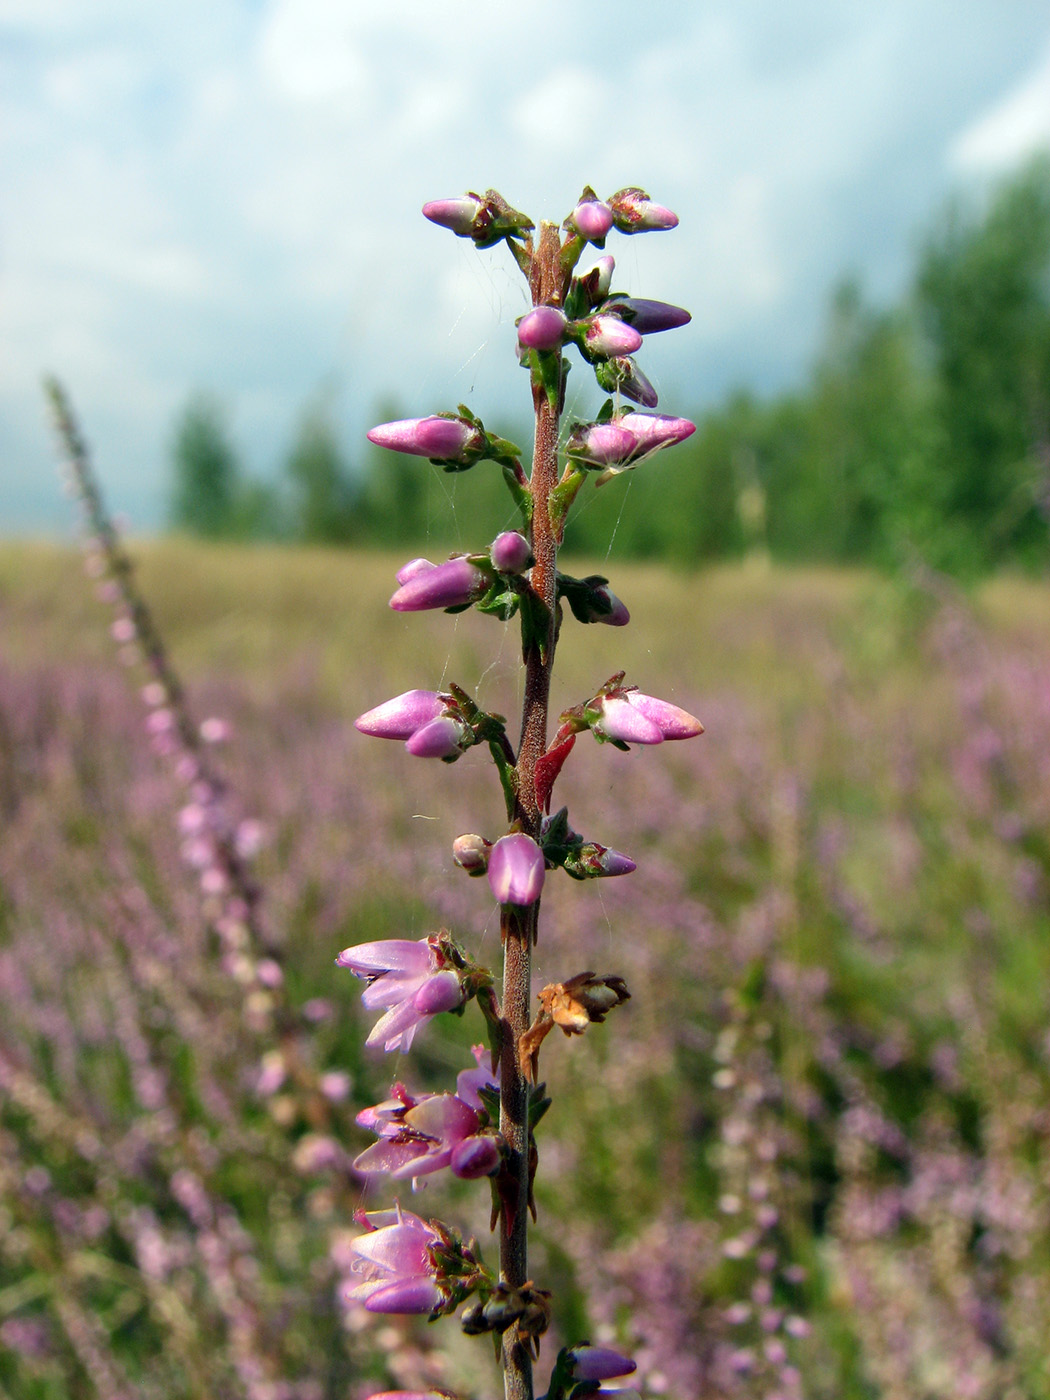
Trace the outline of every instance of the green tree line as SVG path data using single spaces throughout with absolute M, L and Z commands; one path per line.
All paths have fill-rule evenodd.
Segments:
M 1050 158 L 1043 155 L 976 202 L 957 199 L 939 215 L 921 243 L 907 293 L 890 309 L 868 305 L 857 282 L 845 280 L 832 295 L 821 350 L 803 388 L 768 400 L 741 391 L 695 417 L 697 434 L 647 467 L 581 495 L 566 542 L 581 553 L 657 557 L 688 565 L 760 549 L 781 560 L 873 563 L 888 568 L 920 560 L 965 576 L 1001 566 L 1045 569 L 1050 536 Z M 211 537 L 271 537 L 307 542 L 439 548 L 474 547 L 514 520 L 497 468 L 481 463 L 466 490 L 459 476 L 377 449 L 350 464 L 328 410 L 316 403 L 301 418 L 279 487 L 252 481 L 240 468 L 219 403 L 197 396 L 184 409 L 174 437 L 171 524 Z M 628 511 L 623 511 L 625 490 L 640 494 Z M 391 405 L 377 419 L 401 416 Z

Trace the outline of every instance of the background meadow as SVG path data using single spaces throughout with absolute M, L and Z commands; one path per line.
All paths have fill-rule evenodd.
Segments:
M 997 578 L 968 595 L 922 570 L 907 581 L 840 569 L 773 566 L 759 554 L 697 574 L 623 563 L 613 572 L 633 625 L 615 633 L 565 622 L 555 704 L 576 704 L 613 670 L 699 714 L 708 730 L 698 743 L 623 754 L 580 742 L 558 787 L 578 827 L 638 860 L 636 875 L 580 887 L 551 881 L 536 986 L 585 967 L 625 975 L 634 997 L 621 1016 L 575 1043 L 547 1041 L 541 1067 L 555 1102 L 542 1127 L 535 1274 L 558 1293 L 561 1326 L 633 1350 L 648 1397 L 766 1396 L 783 1368 L 800 1394 L 830 1397 L 1050 1397 L 1050 1046 L 1046 1019 L 1050 860 L 1050 595 L 1044 583 Z M 499 923 L 487 887 L 452 867 L 451 839 L 498 823 L 500 802 L 484 763 L 469 754 L 452 773 L 355 734 L 353 716 L 400 689 L 457 680 L 509 715 L 518 701 L 516 631 L 486 617 L 397 618 L 385 606 L 401 555 L 167 541 L 138 545 L 139 576 L 198 720 L 218 715 L 232 727 L 215 760 L 228 782 L 229 820 L 261 822 L 259 925 L 285 967 L 267 1002 L 219 949 L 176 821 L 188 797 L 147 735 L 139 671 L 115 664 L 110 617 L 73 550 L 6 543 L 0 556 L 0 1386 L 7 1397 L 365 1397 L 385 1381 L 487 1394 L 491 1365 L 483 1347 L 411 1321 L 370 1318 L 339 1300 L 352 1209 L 369 1198 L 348 1163 L 370 1140 L 351 1120 L 397 1077 L 435 1088 L 463 1065 L 481 1024 L 440 1017 L 405 1061 L 365 1056 L 356 985 L 331 962 L 346 944 L 448 927 L 496 959 Z M 487 1230 L 487 1203 L 475 1187 L 433 1183 L 405 1204 Z

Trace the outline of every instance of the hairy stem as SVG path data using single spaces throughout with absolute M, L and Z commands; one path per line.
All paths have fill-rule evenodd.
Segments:
M 550 683 L 554 658 L 555 634 L 557 538 L 550 522 L 549 497 L 557 482 L 557 454 L 560 407 L 552 406 L 542 385 L 534 383 L 535 439 L 530 488 L 533 503 L 531 541 L 535 561 L 530 584 L 547 610 L 548 626 L 544 644 L 533 641 L 525 649 L 525 689 L 517 767 L 518 791 L 517 818 L 523 830 L 538 840 L 541 816 L 535 785 L 536 764 L 546 749 Z M 502 1006 L 505 1030 L 502 1052 L 500 1129 L 509 1146 L 516 1169 L 517 1190 L 514 1209 L 505 1213 L 500 1242 L 500 1275 L 513 1288 L 528 1280 L 527 1234 L 529 1187 L 529 1087 L 518 1062 L 517 1043 L 530 1021 L 531 945 L 536 941 L 539 901 L 521 917 L 513 909 L 504 908 L 503 933 L 505 950 Z M 557 226 L 544 222 L 532 263 L 530 286 L 534 305 L 562 304 L 564 285 Z M 505 1400 L 533 1400 L 531 1357 L 512 1329 L 504 1335 Z

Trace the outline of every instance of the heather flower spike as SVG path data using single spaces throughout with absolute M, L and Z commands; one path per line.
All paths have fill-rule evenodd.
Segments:
M 532 1278 L 528 1260 L 528 1221 L 535 1210 L 536 1130 L 551 1101 L 536 1082 L 541 1044 L 555 1026 L 571 1041 L 631 997 L 620 974 L 585 971 L 543 987 L 537 1017 L 529 1023 L 531 959 L 547 872 L 582 880 L 630 875 L 634 859 L 572 830 L 566 807 L 548 817 L 554 786 L 582 730 L 623 749 L 701 734 L 701 723 L 681 708 L 624 685 L 620 672 L 585 703 L 565 712 L 553 738 L 548 737 L 551 679 L 566 610 L 580 623 L 623 627 L 629 612 L 603 575 L 573 578 L 558 570 L 557 554 L 575 499 L 590 480 L 600 484 L 695 431 L 688 419 L 626 410 L 624 399 L 655 409 L 658 394 L 634 360 L 645 336 L 688 324 L 688 311 L 672 305 L 612 291 L 615 261 L 607 254 L 579 274 L 575 266 L 588 245 L 601 249 L 609 236 L 673 228 L 677 217 L 635 186 L 602 201 L 588 185 L 562 224 L 534 224 L 493 190 L 427 203 L 425 217 L 484 248 L 503 240 L 528 283 L 532 303 L 516 324 L 517 358 L 529 375 L 537 428 L 530 472 L 514 444 L 490 434 L 468 408 L 378 426 L 368 437 L 385 448 L 424 457 L 456 473 L 488 458 L 502 470 L 518 528 L 501 528 L 489 546 L 437 563 L 418 557 L 401 566 L 390 606 L 401 613 L 474 608 L 520 624 L 524 669 L 520 751 L 514 751 L 502 717 L 484 712 L 463 689 L 408 690 L 360 715 L 356 728 L 369 735 L 403 740 L 410 754 L 452 761 L 470 747 L 491 756 L 507 816 L 503 833 L 460 835 L 452 845 L 453 862 L 473 877 L 485 877 L 498 904 L 504 963 L 501 989 L 445 934 L 361 944 L 343 951 L 336 962 L 364 982 L 363 1007 L 380 1015 L 365 1044 L 407 1053 L 419 1028 L 441 1012 L 465 1013 L 474 998 L 483 1015 L 487 1044 L 474 1046 L 475 1067 L 460 1071 L 454 1089 L 417 1095 L 396 1082 L 388 1099 L 360 1112 L 357 1122 L 376 1136 L 353 1162 L 356 1172 L 414 1182 L 446 1170 L 466 1181 L 489 1177 L 499 1276 L 487 1274 L 476 1255 L 447 1226 L 395 1209 L 359 1216 L 365 1233 L 351 1243 L 351 1298 L 372 1312 L 447 1314 L 473 1295 L 459 1320 L 467 1336 L 492 1336 L 500 1357 L 507 1400 L 533 1400 L 532 1366 L 552 1317 L 552 1295 Z M 548 1400 L 619 1393 L 604 1384 L 635 1371 L 631 1359 L 608 1347 L 582 1343 L 558 1352 L 548 1387 Z M 592 422 L 573 424 L 560 462 L 568 345 L 575 345 L 611 399 Z M 372 1400 L 442 1400 L 443 1392 L 391 1392 Z M 203 838 L 194 824 L 187 841 Z

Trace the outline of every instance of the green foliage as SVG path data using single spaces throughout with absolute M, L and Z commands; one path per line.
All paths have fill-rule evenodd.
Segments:
M 207 538 L 235 535 L 238 522 L 240 468 L 228 431 L 221 405 L 209 395 L 199 394 L 192 397 L 181 412 L 176 428 L 173 446 L 173 485 L 169 518 L 175 528 Z
M 329 544 L 346 543 L 354 538 L 356 516 L 354 487 L 339 444 L 336 431 L 323 407 L 314 405 L 304 413 L 287 462 L 287 470 L 292 486 L 292 527 L 295 538 L 304 542 Z

